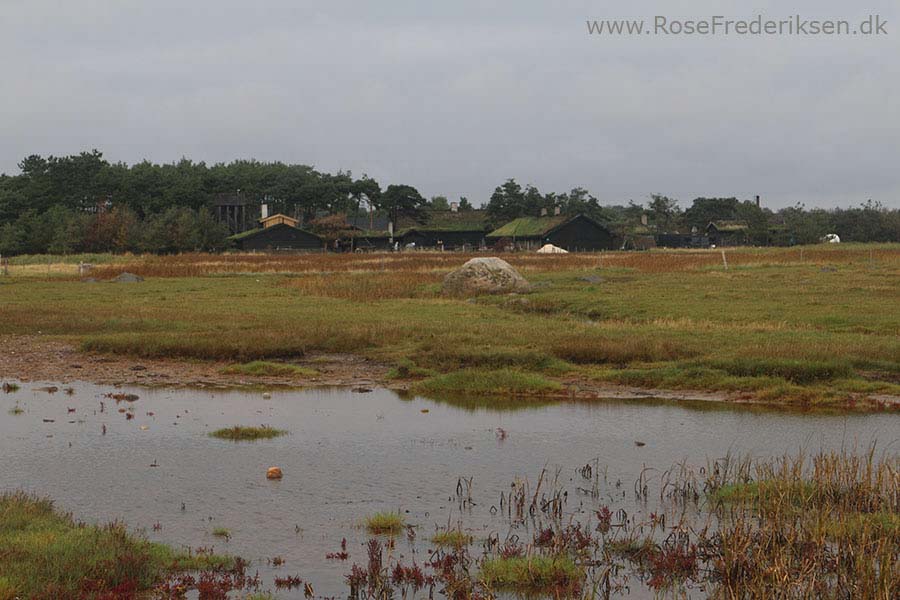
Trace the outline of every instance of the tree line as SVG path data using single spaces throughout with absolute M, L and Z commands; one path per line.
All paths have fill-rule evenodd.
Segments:
M 746 224 L 748 242 L 755 245 L 789 245 L 818 243 L 826 234 L 837 233 L 843 241 L 868 242 L 900 242 L 900 209 L 889 209 L 877 202 L 869 200 L 856 207 L 830 209 L 808 208 L 798 205 L 774 211 L 758 204 L 755 200 L 740 200 L 736 198 L 695 198 L 687 209 L 682 209 L 678 201 L 660 194 L 651 194 L 649 201 L 643 204 L 630 201 L 624 205 L 603 205 L 585 189 L 577 187 L 566 193 L 543 193 L 531 185 L 523 187 L 511 178 L 496 189 L 485 207 L 493 223 L 501 223 L 523 216 L 583 213 L 607 225 L 620 234 L 640 233 L 653 234 L 704 232 L 709 223 L 721 221 Z
M 97 150 L 64 157 L 30 155 L 19 164 L 20 174 L 0 176 L 0 254 L 90 252 L 147 252 L 216 251 L 228 248 L 228 230 L 214 220 L 209 208 L 220 194 L 240 194 L 251 200 L 266 200 L 274 211 L 297 214 L 306 223 L 322 222 L 323 215 L 357 214 L 370 211 L 386 215 L 392 222 L 404 217 L 425 223 L 430 209 L 448 210 L 451 202 L 443 195 L 425 199 L 414 186 L 403 184 L 382 185 L 366 175 L 355 177 L 348 170 L 325 174 L 309 166 L 248 160 L 209 165 L 185 158 L 172 164 L 108 162 Z M 498 186 L 484 206 L 491 227 L 522 216 L 582 213 L 605 223 L 618 232 L 645 231 L 652 233 L 687 232 L 704 229 L 710 221 L 742 221 L 748 225 L 750 241 L 756 244 L 813 243 L 831 232 L 848 241 L 900 241 L 900 212 L 870 201 L 856 208 L 825 210 L 797 206 L 776 211 L 734 198 L 696 198 L 683 210 L 677 201 L 662 195 L 652 195 L 647 203 L 604 204 L 580 186 L 563 193 L 544 193 L 530 185 L 523 186 L 511 179 Z M 475 209 L 469 200 L 461 197 L 456 204 L 461 211 Z

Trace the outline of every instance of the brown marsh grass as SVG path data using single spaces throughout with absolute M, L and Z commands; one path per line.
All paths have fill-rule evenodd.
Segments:
M 858 598 L 866 600 L 891 600 L 900 594 L 900 459 L 889 451 L 876 456 L 874 447 L 866 451 L 823 452 L 757 460 L 727 456 L 699 470 L 682 463 L 656 475 L 639 474 L 632 491 L 644 509 L 630 514 L 609 491 L 604 469 L 588 464 L 575 473 L 581 486 L 576 508 L 569 505 L 565 482 L 570 476 L 543 470 L 534 485 L 518 477 L 491 510 L 517 533 L 503 537 L 496 532 L 478 543 L 460 531 L 443 530 L 450 543 L 437 543 L 426 562 L 408 564 L 376 539 L 369 542 L 367 566 L 353 565 L 347 577 L 351 598 L 362 598 L 367 591 L 378 597 L 396 597 L 423 589 L 428 596 L 437 590 L 452 598 L 495 598 L 505 593 L 558 598 L 610 598 L 645 589 L 660 597 L 692 597 L 698 592 L 712 598 Z
M 335 273 L 388 271 L 425 273 L 431 271 L 445 272 L 476 256 L 498 255 L 492 253 L 467 253 L 415 251 L 396 253 L 337 254 L 333 253 L 280 254 L 245 253 L 209 254 L 193 253 L 165 256 L 147 255 L 122 257 L 121 263 L 100 264 L 90 275 L 102 279 L 116 277 L 126 265 L 128 271 L 147 277 L 195 277 L 213 275 L 251 273 Z M 541 255 L 534 253 L 504 253 L 498 254 L 515 267 L 524 271 L 556 271 L 604 268 L 623 268 L 645 273 L 669 273 L 723 267 L 722 252 L 726 255 L 729 267 L 756 265 L 835 265 L 885 263 L 898 263 L 897 246 L 879 244 L 838 246 L 811 246 L 791 248 L 728 248 L 704 250 L 656 250 L 644 252 L 614 252 Z M 44 265 L 35 265 L 33 274 L 40 275 Z

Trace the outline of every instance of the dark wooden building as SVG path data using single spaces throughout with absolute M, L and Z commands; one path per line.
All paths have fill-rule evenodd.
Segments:
M 341 237 L 336 247 L 342 250 L 367 251 L 388 250 L 411 247 L 418 249 L 473 250 L 485 247 L 486 234 L 489 230 L 486 213 L 482 210 L 470 210 L 466 211 L 425 209 L 415 219 L 407 216 L 400 217 L 391 237 L 388 220 L 382 215 L 368 215 L 347 220 L 350 227 L 348 232 Z
M 404 245 L 414 244 L 416 248 L 441 248 L 448 250 L 466 249 L 470 250 L 482 248 L 485 244 L 486 230 L 458 230 L 421 227 L 423 228 L 410 228 L 401 233 L 400 238 Z
M 630 227 L 624 230 L 622 250 L 648 250 L 657 247 L 656 240 L 651 229 L 642 223 L 641 225 Z
M 664 248 L 708 248 L 710 245 L 710 240 L 708 236 L 697 233 L 662 233 L 655 236 L 656 246 Z
M 277 214 L 258 221 L 261 227 L 234 235 L 229 238 L 237 249 L 252 251 L 306 251 L 325 250 L 324 240 L 317 235 L 297 227 L 297 220 L 282 214 Z
M 706 234 L 709 239 L 709 244 L 717 246 L 739 246 L 749 244 L 749 228 L 746 223 L 738 221 L 716 221 L 708 224 L 706 230 Z
M 339 240 L 335 250 L 363 252 L 393 250 L 393 245 L 389 233 L 385 231 L 356 230 L 351 232 Z
M 436 210 L 432 209 L 424 211 L 420 222 L 407 218 L 401 218 L 398 224 L 397 237 L 405 247 L 412 245 L 417 248 L 440 248 L 446 250 L 472 250 L 484 247 L 487 234 L 490 230 L 485 210 L 469 210 L 461 211 L 453 209 Z
M 489 233 L 486 237 L 488 245 L 508 245 L 516 249 L 535 250 L 546 244 L 551 244 L 569 251 L 589 251 L 618 249 L 621 245 L 621 239 L 606 226 L 582 214 L 573 216 L 563 215 L 518 218 Z

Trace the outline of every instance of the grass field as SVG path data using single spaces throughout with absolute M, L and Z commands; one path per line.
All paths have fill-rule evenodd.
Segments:
M 900 245 L 839 245 L 783 249 L 726 249 L 727 270 L 719 250 L 554 255 L 520 254 L 503 255 L 536 286 L 533 294 L 456 299 L 440 296 L 442 276 L 472 256 L 452 253 L 413 253 L 357 255 L 207 255 L 94 257 L 96 283 L 82 283 L 71 260 L 37 257 L 11 264 L 9 277 L 0 276 L 0 334 L 56 336 L 88 350 L 146 357 L 225 360 L 235 363 L 295 358 L 313 352 L 354 353 L 397 366 L 392 377 L 416 379 L 415 390 L 430 394 L 451 393 L 561 395 L 567 383 L 720 391 L 736 397 L 780 404 L 850 406 L 874 396 L 900 394 Z M 125 270 L 147 277 L 139 284 L 102 283 Z
M 129 598 L 156 587 L 170 574 L 188 571 L 226 572 L 235 568 L 235 559 L 208 553 L 182 552 L 128 533 L 124 525 L 117 523 L 101 526 L 78 523 L 69 515 L 56 511 L 49 500 L 17 492 L 0 495 L 0 600 L 12 600 L 19 598 Z

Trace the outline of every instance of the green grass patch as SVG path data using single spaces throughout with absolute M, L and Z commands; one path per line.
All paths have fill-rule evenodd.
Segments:
M 370 534 L 377 535 L 395 535 L 401 532 L 404 526 L 404 521 L 401 515 L 397 513 L 387 512 L 383 512 L 370 515 L 365 519 L 365 525 L 366 529 Z
M 81 344 L 81 350 L 115 354 L 125 354 L 145 358 L 196 358 L 214 360 L 247 360 L 282 357 L 299 357 L 306 353 L 308 345 L 301 340 L 276 339 L 252 332 L 235 332 L 236 337 L 224 337 L 218 334 L 198 332 L 195 336 L 188 336 L 166 332 L 150 337 L 145 333 L 117 333 L 105 335 L 87 336 Z
M 581 585 L 585 576 L 584 570 L 567 556 L 532 556 L 528 557 L 496 558 L 487 559 L 481 564 L 480 577 L 488 587 L 500 590 L 507 590 L 525 593 L 538 593 L 556 591 L 577 590 Z
M 826 520 L 824 524 L 826 536 L 832 540 L 869 538 L 873 537 L 900 540 L 900 514 L 894 512 L 880 511 L 872 513 L 855 513 L 848 515 L 842 515 Z
M 647 362 L 670 361 L 694 356 L 698 353 L 684 344 L 664 339 L 645 339 L 634 337 L 612 339 L 593 336 L 580 336 L 565 339 L 555 345 L 552 350 L 557 357 L 576 364 L 626 364 L 634 362 Z
M 853 369 L 847 361 L 825 361 L 773 358 L 735 358 L 726 360 L 707 360 L 702 362 L 703 366 L 722 371 L 730 375 L 742 377 L 777 377 L 795 384 L 807 384 L 849 377 L 853 376 Z
M 262 439 L 269 439 L 286 435 L 286 431 L 273 428 L 269 426 L 241 426 L 237 425 L 232 427 L 222 428 L 208 434 L 216 438 L 234 441 L 252 441 Z
M 654 550 L 655 546 L 651 540 L 646 538 L 643 539 L 631 538 L 605 540 L 604 549 L 612 555 L 626 558 L 637 561 Z
M 253 361 L 248 363 L 232 365 L 222 369 L 222 374 L 235 374 L 258 377 L 269 376 L 287 376 L 310 377 L 318 375 L 316 370 L 289 364 L 266 361 Z
M 762 480 L 743 483 L 726 484 L 710 492 L 708 496 L 713 502 L 736 503 L 748 503 L 757 504 L 761 502 L 765 502 L 767 498 L 776 497 L 781 501 L 788 500 L 793 505 L 803 505 L 815 495 L 817 491 L 812 483 L 801 481 L 793 481 L 788 483 L 778 480 Z
M 69 515 L 56 512 L 51 501 L 19 492 L 0 495 L 0 598 L 81 598 L 87 588 L 95 594 L 111 596 L 116 589 L 126 589 L 130 586 L 139 591 L 149 590 L 168 573 L 206 569 L 231 569 L 235 563 L 232 558 L 210 554 L 193 554 L 177 551 L 165 545 L 154 543 L 128 533 L 124 525 L 117 523 L 101 526 L 80 524 Z
M 98 254 L 96 253 L 83 253 L 79 254 L 57 255 L 20 255 L 9 258 L 10 266 L 42 265 L 51 264 L 71 264 L 76 265 L 82 263 L 86 263 L 95 265 L 117 263 L 124 263 L 136 259 L 131 255 L 118 255 L 107 253 Z
M 212 534 L 213 536 L 222 538 L 226 538 L 226 539 L 231 537 L 231 531 L 224 527 L 217 527 L 213 529 Z
M 458 530 L 442 530 L 435 533 L 431 538 L 432 543 L 438 546 L 445 547 L 461 547 L 466 546 L 472 542 L 473 538 L 469 535 L 457 529 Z
M 501 347 L 475 347 L 454 345 L 449 347 L 434 347 L 424 348 L 415 355 L 416 364 L 443 372 L 454 370 L 475 368 L 482 369 L 503 369 L 508 368 L 552 374 L 562 374 L 572 370 L 571 366 L 544 351 L 527 348 Z
M 387 378 L 392 380 L 419 379 L 427 377 L 432 377 L 438 374 L 435 370 L 418 366 L 409 359 L 403 359 L 393 368 L 387 373 Z
M 551 394 L 563 390 L 562 385 L 539 374 L 510 369 L 498 369 L 492 370 L 471 368 L 459 370 L 427 379 L 413 386 L 413 391 L 424 394 L 456 394 L 463 393 L 481 395 L 503 395 L 510 394 L 533 395 Z

